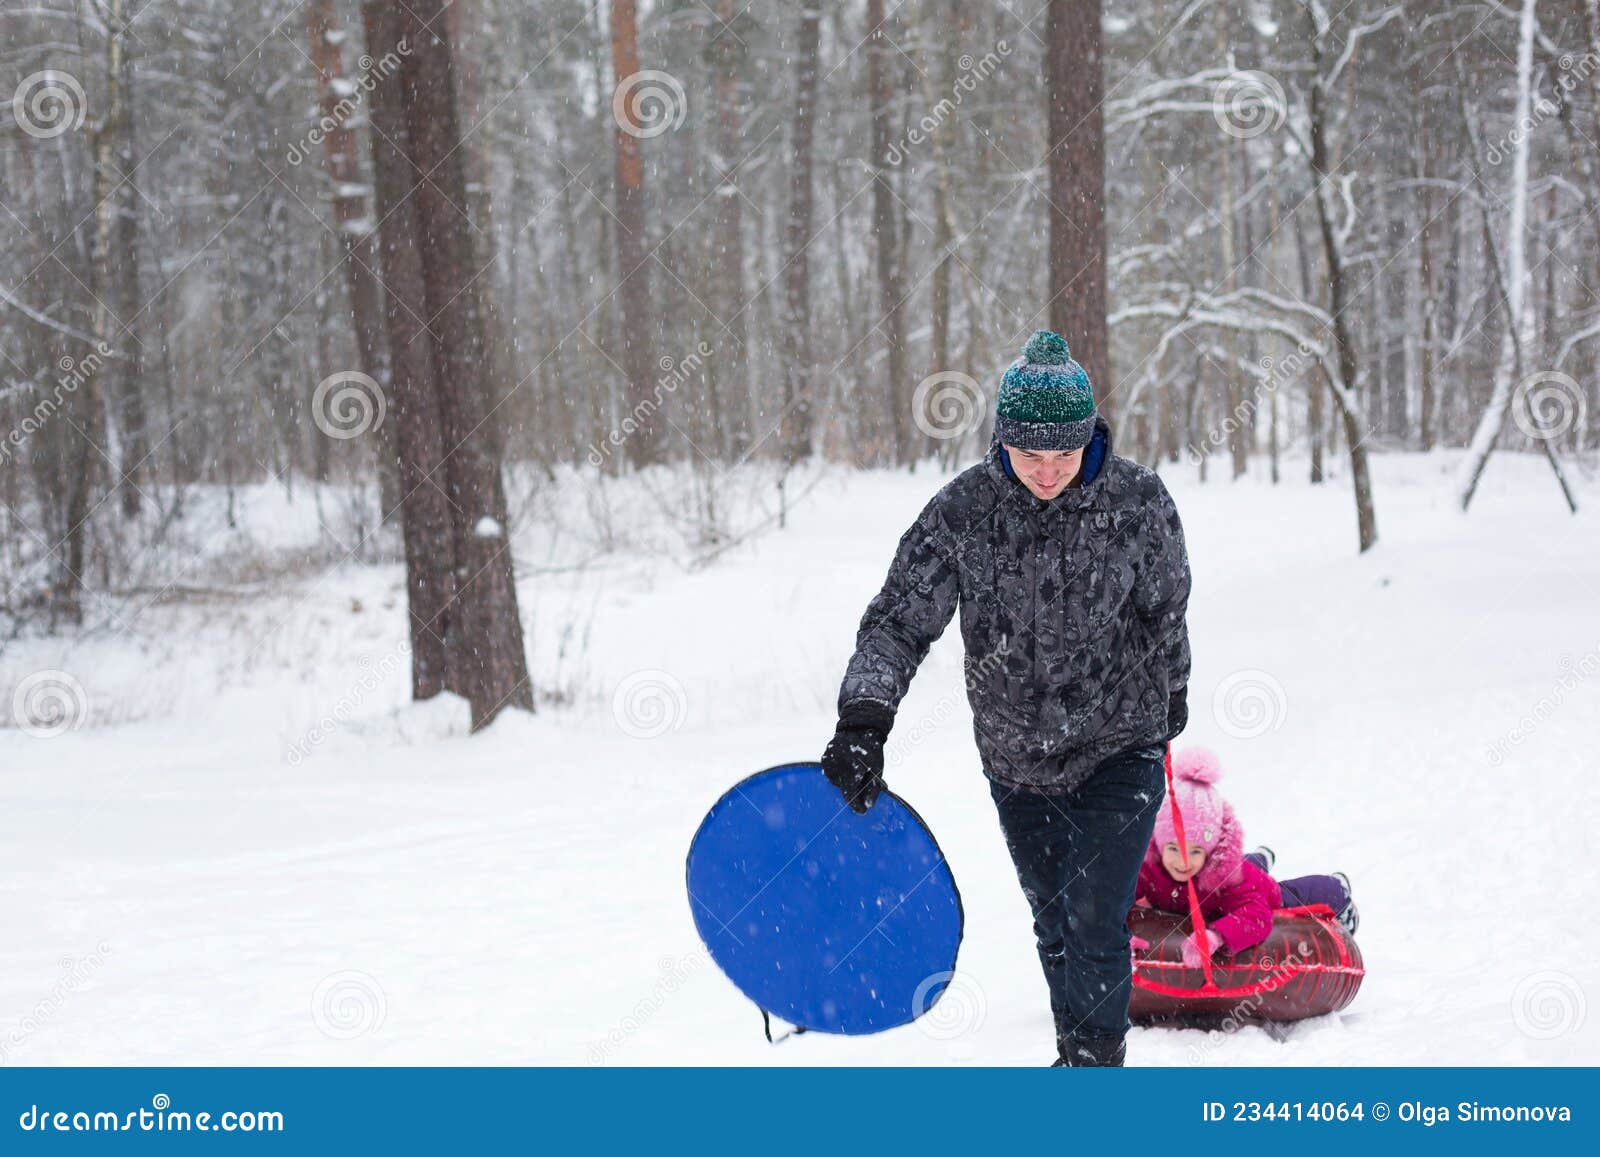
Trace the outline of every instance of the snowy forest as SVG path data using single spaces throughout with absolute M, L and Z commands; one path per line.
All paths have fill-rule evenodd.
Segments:
M 552 840 L 604 876 L 604 835 L 565 782 L 555 802 L 534 792 L 576 769 L 672 877 L 697 813 L 745 770 L 820 751 L 859 613 L 921 502 L 991 443 L 997 382 L 1032 330 L 1059 331 L 1089 374 L 1119 454 L 1155 468 L 1178 496 L 1195 560 L 1193 733 L 1247 747 L 1264 771 L 1319 747 L 1365 784 L 1389 784 L 1378 745 L 1455 777 L 1456 763 L 1570 765 L 1597 713 L 1593 505 L 1600 434 L 1600 0 L 598 0 L 0 0 L 0 516 L 0 760 L 12 782 L 14 897 L 53 887 L 41 840 L 111 866 L 111 898 L 30 923 L 41 958 L 0 982 L 0 1020 L 34 1007 L 66 953 L 77 977 L 7 1052 L 40 1060 L 353 1059 L 417 1058 L 671 1059 L 670 1025 L 719 1019 L 724 995 L 694 946 L 657 971 L 663 942 L 694 943 L 674 897 L 616 946 L 570 1010 L 537 1009 L 542 1046 L 473 1014 L 462 959 L 476 956 L 494 983 L 516 967 L 499 929 L 508 872 L 546 882 L 512 909 L 550 934 L 587 926 L 554 895 L 568 878 L 546 848 L 510 867 L 512 842 Z M 941 643 L 890 756 L 892 784 L 976 783 L 952 659 Z M 245 889 L 305 957 L 272 956 L 223 916 L 144 893 L 161 845 L 200 877 Z M 204 944 L 243 968 L 215 997 L 236 1011 L 229 1030 L 141 995 Z M 1404 1038 L 1345 1029 L 1303 1043 L 1310 1063 L 1370 1063 Z M 1421 840 L 1372 820 L 1367 840 L 1316 836 L 1369 871 Z M 745 1060 L 742 1009 L 694 1057 Z M 1590 962 L 1538 991 L 1568 1008 L 1599 980 Z M 1493 688 L 1460 681 L 1510 636 L 1518 653 Z M 1010 968 L 976 957 L 994 1034 Z M 1256 809 L 1287 827 L 1334 805 L 1316 795 Z M 1373 969 L 1409 935 L 1371 915 Z M 1531 964 L 1495 978 L 1481 1006 L 1502 1009 Z M 922 809 L 958 834 L 982 800 Z M 986 827 L 998 903 L 1021 905 Z M 1426 1008 L 1423 976 L 1372 997 Z M 185 1027 L 163 1045 L 137 1030 L 158 1015 Z M 1594 1026 L 1559 1042 L 1594 1063 Z M 1468 1026 L 1452 1037 L 1457 1059 L 1487 1046 Z M 1245 1034 L 1229 1059 L 1275 1056 Z M 1412 727 L 1452 738 L 1425 758 Z M 1370 711 L 1374 731 L 1334 734 Z

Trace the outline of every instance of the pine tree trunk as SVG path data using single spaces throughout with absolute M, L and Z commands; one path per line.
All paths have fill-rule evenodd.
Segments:
M 144 393 L 144 353 L 136 323 L 145 306 L 140 287 L 139 256 L 140 236 L 139 197 L 132 180 L 119 178 L 112 196 L 115 219 L 112 249 L 107 255 L 117 316 L 123 329 L 113 343 L 124 357 L 115 370 L 115 396 L 120 439 L 118 495 L 123 516 L 131 519 L 139 515 L 143 497 L 141 482 L 148 450 Z M 125 0 L 109 0 L 107 11 L 109 41 L 107 67 L 112 90 L 112 105 L 105 129 L 119 174 L 131 174 L 137 166 L 135 103 L 132 56 L 129 50 Z
M 1050 0 L 1046 24 L 1046 75 L 1048 112 L 1049 234 L 1049 315 L 1051 327 L 1067 339 L 1075 359 L 1086 369 L 1094 388 L 1098 407 L 1110 420 L 1115 411 L 1107 322 L 1107 246 L 1105 216 L 1102 20 L 1101 0 Z
M 785 402 L 784 461 L 792 466 L 811 455 L 813 430 L 814 351 L 811 336 L 811 290 L 809 257 L 814 201 L 813 174 L 814 117 L 819 69 L 820 9 L 815 0 L 804 0 L 799 14 L 795 64 L 795 93 L 791 139 L 792 159 L 789 212 L 785 230 L 785 322 L 784 326 Z
M 460 132 L 455 95 L 451 41 L 443 21 L 445 0 L 413 0 L 409 7 L 401 3 L 410 50 L 401 68 L 409 159 L 423 175 L 414 195 L 423 284 L 434 341 L 433 352 L 444 446 L 445 490 L 450 502 L 456 585 L 455 621 L 460 627 L 459 646 L 450 657 L 461 665 L 460 682 L 471 704 L 473 729 L 486 726 L 507 706 L 534 709 L 510 554 L 508 520 L 494 435 L 481 307 L 475 285 Z
M 879 326 L 885 338 L 887 355 L 885 404 L 888 424 L 886 428 L 894 461 L 901 466 L 911 463 L 911 385 L 906 380 L 903 306 L 903 270 L 897 215 L 888 176 L 892 167 L 891 114 L 891 49 L 883 25 L 886 19 L 883 0 L 867 0 L 867 67 L 872 157 L 874 169 L 872 221 L 881 313 Z
M 386 390 L 391 389 L 380 309 L 380 287 L 376 274 L 377 257 L 371 237 L 372 223 L 366 212 L 366 191 L 361 181 L 357 138 L 349 123 L 357 110 L 349 103 L 357 98 L 339 95 L 346 81 L 341 45 L 335 31 L 334 0 L 313 0 L 307 10 L 307 28 L 313 65 L 317 74 L 320 113 L 327 128 L 323 136 L 323 164 L 331 183 L 333 212 L 341 249 L 360 370 Z M 381 516 L 385 522 L 398 516 L 401 502 L 394 425 L 384 420 L 372 432 L 376 439 Z
M 413 697 L 421 701 L 450 688 L 466 695 L 465 683 L 451 683 L 463 664 L 451 662 L 451 650 L 459 645 L 459 628 L 455 626 L 455 551 L 449 506 L 444 490 L 444 445 L 431 338 L 423 321 L 428 316 L 413 195 L 417 172 L 403 152 L 406 130 L 398 70 L 378 81 L 369 98 L 369 118 L 381 265 L 387 291 L 384 297 L 385 336 L 389 347 L 390 422 L 394 425 L 408 598 Z M 402 27 L 393 0 L 363 0 L 362 11 L 368 53 L 377 69 L 402 61 Z
M 640 129 L 633 110 L 627 101 L 612 106 L 619 117 L 614 134 L 616 157 L 616 202 L 615 221 L 619 287 L 616 295 L 621 315 L 621 362 L 627 381 L 630 416 L 637 428 L 628 436 L 626 447 L 629 462 L 637 468 L 659 461 L 661 436 L 653 395 L 652 317 L 646 239 L 646 205 Z M 639 70 L 635 0 L 611 0 L 613 77 L 617 89 L 624 89 Z

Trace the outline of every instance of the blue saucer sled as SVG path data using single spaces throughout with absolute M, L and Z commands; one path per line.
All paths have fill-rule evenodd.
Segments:
M 954 878 L 933 836 L 910 806 L 887 790 L 864 816 L 848 809 L 817 763 L 794 763 L 766 769 L 733 786 L 709 811 L 692 841 L 687 860 L 687 884 L 693 919 L 712 958 L 738 989 L 760 1008 L 768 1024 L 773 1016 L 805 1031 L 868 1035 L 911 1022 L 934 1006 L 953 975 L 963 929 L 963 911 Z

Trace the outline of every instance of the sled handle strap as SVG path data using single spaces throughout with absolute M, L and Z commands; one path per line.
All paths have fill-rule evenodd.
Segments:
M 803 1026 L 794 1026 L 790 1031 L 779 1036 L 775 1039 L 772 1033 L 771 1015 L 766 1009 L 761 1008 L 765 1038 L 769 1044 L 779 1044 L 793 1036 L 804 1034 L 808 1030 Z
M 1204 919 L 1192 874 L 1186 881 L 1191 921 L 1201 952 L 1204 988 L 1214 988 L 1213 971 Z M 1171 748 L 1168 742 L 1165 753 L 1165 770 L 1168 800 L 1181 853 L 1187 864 L 1188 848 L 1181 812 L 1176 803 Z

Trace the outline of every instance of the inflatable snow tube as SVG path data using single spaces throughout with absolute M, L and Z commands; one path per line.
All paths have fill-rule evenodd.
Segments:
M 1360 950 L 1325 905 L 1277 909 L 1271 934 L 1264 942 L 1241 954 L 1213 956 L 1210 984 L 1201 969 L 1183 965 L 1181 946 L 1192 930 L 1187 917 L 1150 907 L 1135 907 L 1127 918 L 1130 931 L 1151 944 L 1136 956 L 1129 1018 L 1135 1022 L 1201 1025 L 1227 1019 L 1238 1021 L 1296 1021 L 1346 1009 L 1358 992 L 1365 972 Z

